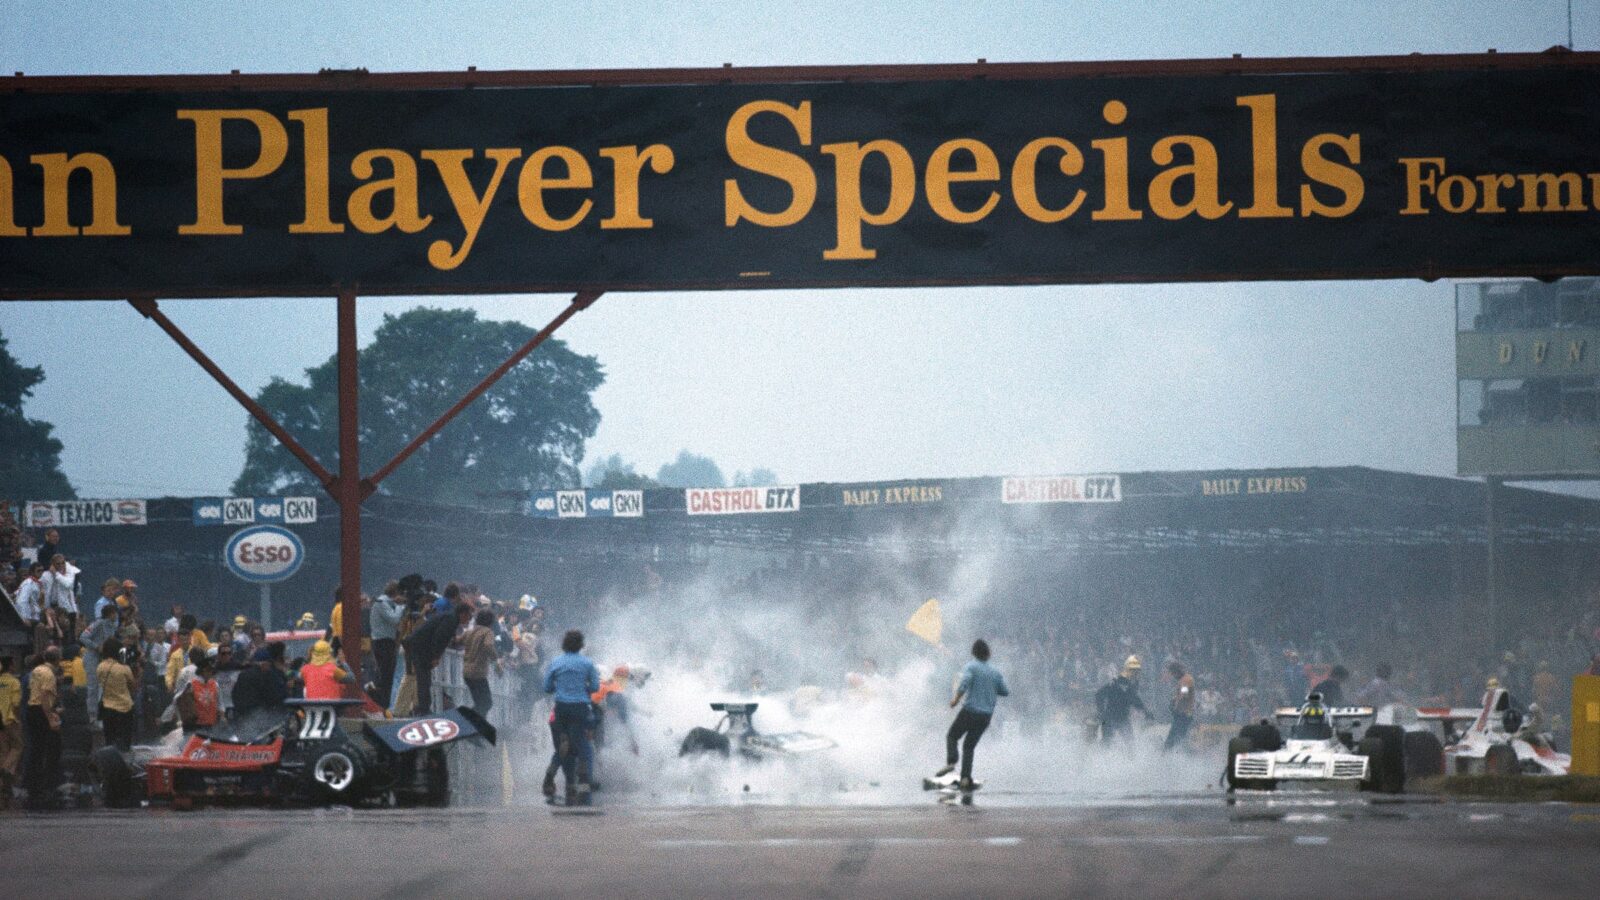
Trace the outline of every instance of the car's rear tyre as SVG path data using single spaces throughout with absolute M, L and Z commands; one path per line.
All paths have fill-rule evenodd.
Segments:
M 1371 776 L 1371 789 L 1382 793 L 1397 794 L 1404 792 L 1406 778 L 1405 733 L 1399 726 L 1387 725 L 1374 725 L 1367 729 L 1362 744 L 1372 741 L 1379 741 L 1379 751 L 1376 757 L 1369 756 L 1369 772 Z
M 362 772 L 360 763 L 356 756 L 343 749 L 330 749 L 319 754 L 308 770 L 311 792 L 317 798 L 325 802 L 348 802 L 356 793 L 356 787 L 361 780 Z
M 1485 755 L 1484 770 L 1486 774 L 1497 775 L 1515 775 L 1520 774 L 1520 766 L 1515 751 L 1510 744 L 1499 744 L 1490 747 Z
M 1406 732 L 1403 737 L 1403 753 L 1406 777 L 1408 781 L 1419 778 L 1444 775 L 1445 768 L 1442 742 L 1434 735 L 1427 732 Z
M 93 755 L 93 765 L 97 776 L 103 803 L 107 808 L 131 808 L 139 805 L 133 771 L 126 759 L 115 747 L 103 747 Z
M 709 728 L 697 727 L 689 731 L 680 745 L 680 756 L 708 753 L 714 753 L 727 758 L 732 751 L 728 736 Z

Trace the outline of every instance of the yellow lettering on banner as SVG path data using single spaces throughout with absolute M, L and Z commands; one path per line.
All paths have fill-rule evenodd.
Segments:
M 1137 220 L 1142 218 L 1142 212 L 1131 208 L 1129 179 L 1128 141 L 1125 137 L 1091 140 L 1091 146 L 1102 153 L 1105 165 L 1105 200 L 1102 208 L 1091 212 L 1091 219 L 1097 221 L 1118 221 Z M 1113 99 L 1104 105 L 1102 115 L 1108 124 L 1121 125 L 1127 117 L 1126 104 Z
M 611 160 L 613 165 L 614 197 L 613 215 L 600 221 L 601 229 L 648 228 L 653 227 L 653 219 L 642 217 L 641 212 L 640 179 L 643 167 L 647 162 L 655 174 L 666 174 L 675 165 L 675 155 L 669 146 L 653 143 L 641 151 L 637 146 L 604 148 L 599 151 L 600 155 Z
M 1443 171 L 1445 162 L 1443 157 L 1398 158 L 1405 172 L 1407 204 L 1400 210 L 1400 215 L 1427 215 L 1430 211 L 1422 204 L 1422 192 L 1425 187 L 1430 193 L 1435 192 L 1437 175 Z M 1423 172 L 1423 166 L 1429 167 L 1429 171 Z
M 1074 214 L 1084 201 L 1086 194 L 1082 189 L 1077 190 L 1065 206 L 1054 210 L 1044 207 L 1039 199 L 1036 181 L 1038 158 L 1045 149 L 1056 149 L 1062 152 L 1059 168 L 1064 175 L 1075 176 L 1082 173 L 1085 161 L 1082 152 L 1071 142 L 1060 138 L 1046 137 L 1033 140 L 1023 147 L 1014 161 L 1012 168 L 1011 183 L 1014 202 L 1024 214 L 1035 221 L 1049 223 L 1062 221 Z
M 288 227 L 291 234 L 313 233 L 343 233 L 345 224 L 332 222 L 331 217 L 328 109 L 320 108 L 290 111 L 288 118 L 301 124 L 304 132 L 304 162 L 306 213 L 304 221 Z
M 585 198 L 572 215 L 562 219 L 552 217 L 545 206 L 544 191 L 551 190 L 590 189 L 593 185 L 592 171 L 585 158 L 575 149 L 563 146 L 549 146 L 536 151 L 524 164 L 518 182 L 518 201 L 524 217 L 535 226 L 548 231 L 565 231 L 577 226 L 587 215 L 593 206 L 593 200 Z M 558 160 L 565 165 L 566 175 L 548 178 L 545 171 L 547 162 Z
M 1584 340 L 1569 341 L 1568 347 L 1567 360 L 1569 365 L 1573 365 L 1581 363 L 1584 357 L 1586 341 Z
M 373 149 L 361 153 L 351 163 L 351 174 L 366 182 L 354 190 L 347 202 L 347 215 L 353 225 L 364 234 L 375 234 L 394 228 L 408 234 L 420 232 L 432 222 L 433 216 L 420 216 L 418 193 L 418 171 L 414 159 L 406 152 L 396 149 Z M 374 211 L 375 200 L 384 193 L 390 194 L 390 215 L 380 218 Z M 375 172 L 374 163 L 378 159 L 389 163 L 393 177 L 373 180 Z
M 1276 94 L 1264 94 L 1236 97 L 1236 104 L 1250 110 L 1253 184 L 1253 205 L 1239 211 L 1239 218 L 1268 218 L 1293 217 L 1293 210 L 1279 204 L 1276 114 Z
M 811 102 L 806 100 L 796 107 L 773 101 L 755 101 L 741 106 L 730 119 L 725 131 L 725 144 L 728 155 L 735 165 L 785 182 L 792 192 L 791 202 L 782 212 L 770 213 L 757 209 L 746 200 L 735 179 L 725 180 L 725 227 L 733 227 L 742 219 L 767 227 L 784 227 L 799 223 L 810 211 L 817 195 L 817 180 L 814 172 L 801 156 L 758 143 L 748 133 L 750 119 L 758 113 L 772 113 L 781 116 L 794 127 L 800 146 L 811 145 Z
M 1548 173 L 1518 175 L 1523 191 L 1523 201 L 1519 212 L 1549 212 L 1566 211 L 1581 212 L 1587 209 L 1582 199 L 1582 181 L 1576 173 L 1563 173 L 1559 175 Z M 1544 199 L 1540 202 L 1541 193 Z
M 1514 345 L 1509 342 L 1501 342 L 1498 346 L 1498 360 L 1501 365 L 1512 363 L 1515 353 Z
M 1514 176 L 1507 174 L 1486 174 L 1477 176 L 1476 180 L 1479 184 L 1482 196 L 1482 203 L 1476 211 L 1480 213 L 1502 213 L 1506 211 L 1499 201 L 1499 189 L 1504 188 L 1511 188 L 1515 186 L 1516 180 Z
M 915 166 L 909 153 L 901 144 L 888 140 L 875 140 L 862 144 L 853 142 L 822 145 L 819 149 L 836 159 L 836 246 L 823 252 L 824 260 L 850 259 L 863 260 L 876 258 L 876 250 L 864 248 L 860 229 L 863 224 L 879 226 L 894 224 L 910 210 L 915 194 Z M 874 154 L 881 156 L 889 166 L 889 195 L 882 210 L 873 214 L 865 210 L 861 189 L 861 172 L 863 160 Z
M 983 220 L 999 203 L 999 193 L 991 191 L 978 209 L 968 212 L 958 208 L 951 197 L 950 184 L 959 182 L 999 181 L 999 163 L 993 151 L 985 143 L 970 139 L 958 139 L 943 143 L 934 151 L 927 164 L 926 191 L 930 206 L 941 218 L 956 224 L 969 224 Z M 972 168 L 967 170 L 951 170 L 952 159 L 957 152 L 965 152 L 973 158 Z
M 14 208 L 14 191 L 13 174 L 10 164 L 0 156 L 0 237 L 25 237 L 28 231 L 15 225 Z
M 1320 202 L 1310 184 L 1301 184 L 1300 199 L 1301 216 L 1346 217 L 1359 206 L 1364 197 L 1364 181 L 1354 166 L 1361 162 L 1360 139 L 1358 134 L 1343 136 L 1329 133 L 1313 136 L 1302 148 L 1301 167 L 1307 178 L 1341 192 L 1344 200 L 1335 206 Z M 1330 145 L 1342 150 L 1349 165 L 1333 162 L 1321 151 Z
M 465 229 L 465 235 L 458 248 L 453 249 L 447 240 L 437 240 L 430 245 L 427 254 L 428 262 L 439 270 L 455 269 L 464 261 L 473 245 L 491 202 L 499 187 L 509 163 L 521 157 L 521 151 L 514 148 L 487 149 L 484 154 L 496 164 L 488 184 L 481 196 L 474 189 L 465 171 L 465 161 L 475 156 L 474 150 L 424 150 L 420 155 L 434 164 L 445 185 L 458 219 Z
M 1542 365 L 1547 357 L 1548 346 L 1548 341 L 1541 340 L 1533 342 L 1533 362 L 1537 365 Z
M 99 153 L 82 153 L 70 156 L 61 153 L 33 155 L 29 160 L 43 169 L 44 220 L 42 226 L 31 229 L 34 236 L 124 236 L 131 233 L 131 228 L 117 223 L 117 187 L 115 171 L 109 159 Z M 91 223 L 81 229 L 70 224 L 68 197 L 72 172 L 87 171 L 90 177 L 91 205 Z
M 1220 202 L 1218 155 L 1214 145 L 1204 138 L 1194 135 L 1177 135 L 1161 139 L 1152 147 L 1151 158 L 1157 165 L 1170 167 L 1158 173 L 1148 187 L 1149 208 L 1159 217 L 1169 220 L 1181 219 L 1196 213 L 1203 219 L 1212 220 L 1220 218 L 1233 208 L 1233 202 Z M 1173 197 L 1175 187 L 1182 178 L 1190 181 L 1190 201 L 1180 204 Z M 1185 146 L 1192 162 L 1173 166 L 1176 157 L 1174 147 Z
M 192 224 L 178 226 L 179 235 L 235 235 L 244 233 L 242 226 L 230 225 L 224 219 L 223 188 L 225 181 L 256 179 L 274 172 L 286 159 L 288 143 L 286 130 L 279 120 L 261 109 L 180 110 L 175 117 L 194 121 L 196 144 L 195 167 L 196 201 L 196 219 Z M 244 168 L 228 168 L 223 165 L 223 123 L 228 120 L 241 120 L 255 126 L 260 142 L 260 150 L 254 162 Z

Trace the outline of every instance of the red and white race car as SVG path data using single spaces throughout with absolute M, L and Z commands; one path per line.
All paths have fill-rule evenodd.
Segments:
M 1508 690 L 1492 685 L 1485 693 L 1479 708 L 1418 708 L 1418 721 L 1437 724 L 1442 728 L 1446 774 L 1567 775 L 1571 764 L 1571 755 L 1556 752 L 1549 735 L 1540 732 L 1538 716 L 1527 721 L 1515 707 Z
M 104 802 L 111 807 L 139 806 L 143 800 L 166 801 L 181 807 L 211 802 L 345 804 L 375 803 L 439 805 L 448 801 L 449 784 L 444 745 L 473 736 L 494 743 L 496 730 L 471 708 L 456 708 L 433 715 L 407 719 L 352 719 L 340 715 L 363 707 L 363 700 L 291 700 L 282 711 L 262 713 L 190 736 L 175 754 L 142 747 L 127 755 L 110 746 L 99 750 L 94 758 Z

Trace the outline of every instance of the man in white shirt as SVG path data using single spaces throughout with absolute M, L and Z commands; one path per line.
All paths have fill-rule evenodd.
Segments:
M 44 606 L 57 610 L 57 618 L 63 635 L 74 634 L 78 612 L 75 592 L 78 569 L 68 564 L 63 554 L 55 554 L 50 561 L 50 569 L 40 576 L 40 588 L 43 594 Z
M 19 584 L 15 602 L 21 616 L 30 628 L 36 627 L 42 618 L 44 606 L 39 581 L 41 566 L 37 563 L 31 563 L 26 571 L 25 576 Z

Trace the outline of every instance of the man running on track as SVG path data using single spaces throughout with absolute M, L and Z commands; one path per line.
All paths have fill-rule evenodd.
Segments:
M 974 749 L 991 720 L 998 697 L 1010 696 L 1002 674 L 988 664 L 990 649 L 985 640 L 979 639 L 972 646 L 973 660 L 963 668 L 955 695 L 950 703 L 951 709 L 961 704 L 961 709 L 947 734 L 947 764 L 936 773 L 936 777 L 948 775 L 959 761 L 961 765 L 960 788 L 965 791 L 973 790 L 972 772 Z M 961 752 L 958 757 L 957 741 L 961 741 Z

